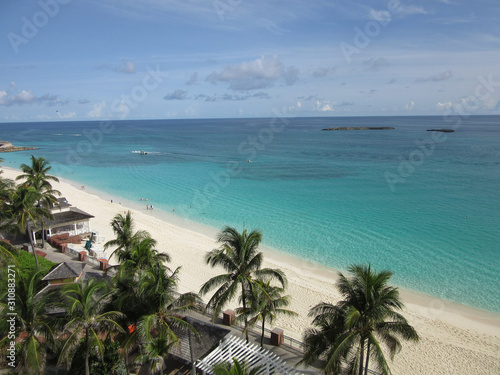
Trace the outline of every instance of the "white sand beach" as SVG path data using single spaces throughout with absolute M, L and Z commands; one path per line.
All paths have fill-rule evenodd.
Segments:
M 421 342 L 417 344 L 403 343 L 403 350 L 396 357 L 391 367 L 394 374 L 500 374 L 500 315 L 495 314 L 409 291 L 401 290 L 406 307 L 405 315 L 421 336 Z M 180 277 L 180 292 L 192 291 L 198 292 L 201 285 L 211 277 L 220 273 L 221 269 L 213 269 L 204 263 L 204 254 L 217 246 L 214 239 L 218 229 L 205 228 L 200 225 L 181 220 L 169 219 L 171 215 L 155 211 L 146 210 L 146 201 L 130 205 L 137 208 L 128 208 L 126 203 L 120 204 L 118 197 L 112 201 L 103 199 L 89 191 L 87 187 L 83 190 L 66 181 L 54 185 L 71 204 L 95 216 L 91 223 L 93 231 L 97 231 L 108 240 L 114 237 L 110 225 L 111 220 L 116 214 L 131 210 L 138 230 L 145 229 L 158 241 L 157 249 L 169 253 L 172 258 L 171 267 L 182 266 Z M 336 302 L 338 298 L 335 286 L 335 271 L 282 254 L 278 251 L 263 247 L 266 267 L 279 268 L 285 272 L 289 280 L 288 292 L 292 297 L 291 309 L 300 315 L 295 318 L 284 318 L 274 323 L 272 328 L 278 326 L 285 330 L 285 334 L 300 339 L 304 329 L 310 326 L 311 319 L 307 315 L 309 309 L 320 301 Z M 14 170 L 4 168 L 4 177 L 14 179 L 19 172 Z

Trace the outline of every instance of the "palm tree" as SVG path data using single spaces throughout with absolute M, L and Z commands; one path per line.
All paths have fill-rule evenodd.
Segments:
M 32 228 L 36 230 L 38 222 L 43 220 L 43 218 L 52 218 L 50 211 L 43 207 L 37 206 L 37 202 L 41 199 L 41 194 L 33 187 L 29 186 L 19 185 L 12 196 L 12 201 L 9 207 L 9 214 L 16 224 L 19 231 L 24 230 L 25 234 L 29 237 L 37 268 L 39 267 L 38 261 L 35 249 L 35 245 L 31 230 Z
M 15 180 L 25 179 L 28 184 L 32 186 L 46 190 L 52 190 L 52 186 L 49 181 L 59 182 L 58 178 L 47 174 L 51 168 L 50 164 L 44 157 L 36 158 L 33 154 L 31 157 L 31 166 L 24 164 L 21 165 L 21 169 L 24 173 L 24 174 L 17 176 Z
M 0 177 L 0 229 L 7 230 L 8 232 L 11 222 L 8 220 L 10 219 L 9 214 L 12 196 L 14 192 L 14 188 L 15 184 L 12 180 Z
M 16 337 L 22 337 L 17 351 L 18 355 L 18 365 L 17 370 L 22 374 L 44 374 L 46 351 L 48 347 L 53 347 L 55 340 L 54 326 L 46 314 L 46 308 L 50 302 L 50 295 L 46 294 L 39 296 L 36 295 L 44 286 L 41 280 L 43 274 L 39 271 L 34 271 L 25 278 L 19 276 L 16 278 L 15 297 L 15 305 Z M 8 314 L 13 312 L 6 308 L 1 311 L 2 318 L 0 320 L 3 325 L 7 325 L 7 320 L 13 318 Z M 6 296 L 2 296 L 2 301 L 6 300 Z
M 116 236 L 116 238 L 107 242 L 104 246 L 106 248 L 113 246 L 116 246 L 116 248 L 111 255 L 112 256 L 116 253 L 120 254 L 120 253 L 128 251 L 132 246 L 132 244 L 138 240 L 142 239 L 150 235 L 145 231 L 139 231 L 134 233 L 134 222 L 130 211 L 127 211 L 126 215 L 118 214 L 112 219 L 111 224 L 113 231 Z
M 155 248 L 157 241 L 148 236 L 143 238 L 139 238 L 132 242 L 130 249 L 120 252 L 118 256 L 119 261 L 125 270 L 131 270 L 134 272 L 138 270 L 144 270 L 159 267 L 164 267 L 163 263 L 170 261 L 170 256 L 165 253 L 161 253 L 154 249 Z
M 145 343 L 142 349 L 142 353 L 136 357 L 135 362 L 143 364 L 145 363 L 149 363 L 149 373 L 153 374 L 162 373 L 163 367 L 165 366 L 165 362 L 164 358 L 176 343 L 170 340 L 167 336 L 163 335 L 158 335 Z
M 213 267 L 218 265 L 223 267 L 227 273 L 213 277 L 203 284 L 200 290 L 200 295 L 205 295 L 213 289 L 218 288 L 208 302 L 207 307 L 212 307 L 214 310 L 214 319 L 218 316 L 224 305 L 233 299 L 238 292 L 237 289 L 241 287 L 241 292 L 240 297 L 245 311 L 247 306 L 248 291 L 252 291 L 252 279 L 265 277 L 277 279 L 284 288 L 286 285 L 286 277 L 280 270 L 267 268 L 261 269 L 263 258 L 263 253 L 256 251 L 262 239 L 262 232 L 255 230 L 249 233 L 245 229 L 241 234 L 235 229 L 231 227 L 225 227 L 219 234 L 217 239 L 221 246 L 219 249 L 215 249 L 207 253 L 205 258 L 207 263 Z M 245 317 L 245 331 L 248 325 L 247 319 Z M 248 342 L 248 333 L 246 330 L 246 338 Z
M 233 365 L 226 363 L 218 364 L 213 367 L 213 371 L 215 375 L 256 375 L 260 373 L 262 366 L 258 366 L 250 369 L 247 363 L 240 363 L 235 357 L 233 360 Z
M 390 374 L 390 370 L 381 345 L 385 345 L 392 359 L 401 348 L 400 339 L 409 340 L 417 342 L 419 337 L 416 331 L 398 311 L 402 310 L 404 306 L 400 299 L 398 289 L 387 284 L 392 275 L 390 271 L 373 272 L 370 266 L 360 265 L 353 265 L 348 270 L 352 276 L 349 280 L 340 272 L 337 287 L 343 296 L 342 300 L 335 305 L 328 303 L 320 303 L 310 310 L 309 316 L 314 317 L 313 322 L 314 328 L 307 330 L 304 335 L 304 364 L 311 364 L 318 359 L 322 358 L 326 360 L 324 370 L 328 374 L 339 373 L 343 367 L 346 373 L 350 374 L 367 375 L 371 358 L 374 362 L 377 370 L 383 374 Z
M 24 173 L 16 177 L 16 180 L 26 179 L 25 185 L 34 187 L 40 194 L 40 198 L 38 200 L 38 205 L 49 209 L 58 202 L 54 195 L 60 196 L 62 194 L 57 190 L 53 189 L 50 181 L 60 182 L 57 177 L 47 174 L 51 168 L 50 164 L 44 157 L 36 158 L 32 155 L 31 158 L 31 167 L 25 164 L 21 164 L 21 168 Z M 42 244 L 44 247 L 45 239 L 45 231 L 44 229 L 45 225 L 43 219 L 41 220 L 42 228 Z
M 98 357 L 102 359 L 104 348 L 103 342 L 99 335 L 103 333 L 109 333 L 114 331 L 123 332 L 123 329 L 115 319 L 122 317 L 122 313 L 118 311 L 104 311 L 110 296 L 111 292 L 106 291 L 107 287 L 106 283 L 93 279 L 88 280 L 88 281 L 70 284 L 64 287 L 62 294 L 68 307 L 67 316 L 68 321 L 64 327 L 69 331 L 69 336 L 66 340 L 61 350 L 59 363 L 64 361 L 69 364 L 74 353 L 80 342 L 80 339 L 83 335 L 85 348 L 85 374 L 89 375 L 89 360 L 91 347 L 96 347 Z
M 133 348 L 140 347 L 142 353 L 135 361 L 139 363 L 149 363 L 151 372 L 160 371 L 163 366 L 163 358 L 179 340 L 177 335 L 180 330 L 197 334 L 193 327 L 183 318 L 184 314 L 199 305 L 199 297 L 191 292 L 179 296 L 176 292 L 179 268 L 171 273 L 166 267 L 160 266 L 143 270 L 139 270 L 132 276 L 130 272 L 119 272 L 116 277 L 116 285 L 118 292 L 116 296 L 115 306 L 127 316 L 126 326 L 134 325 L 136 330 L 127 334 L 124 338 L 122 345 L 126 362 L 128 363 L 128 354 Z M 121 265 L 120 271 L 124 269 L 125 265 Z
M 247 297 L 251 302 L 250 307 L 245 310 L 242 308 L 237 309 L 236 311 L 239 316 L 250 318 L 248 321 L 249 327 L 257 323 L 257 321 L 262 320 L 261 343 L 262 348 L 265 332 L 265 324 L 267 319 L 269 323 L 273 322 L 277 315 L 298 316 L 295 312 L 284 308 L 289 305 L 291 298 L 289 295 L 283 296 L 285 289 L 280 287 L 271 285 L 271 280 L 263 280 L 259 279 L 254 281 L 254 287 L 251 294 Z

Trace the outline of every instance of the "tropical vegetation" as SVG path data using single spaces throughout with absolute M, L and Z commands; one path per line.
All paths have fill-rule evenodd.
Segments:
M 323 360 L 325 374 L 337 374 L 344 373 L 348 374 L 367 375 L 370 369 L 375 369 L 381 374 L 390 374 L 390 368 L 384 352 L 384 346 L 392 359 L 402 348 L 401 340 L 418 341 L 419 337 L 415 330 L 400 313 L 404 306 L 400 298 L 398 289 L 387 284 L 393 272 L 387 271 L 375 272 L 370 265 L 354 265 L 349 268 L 350 278 L 346 277 L 340 272 L 337 287 L 343 299 L 335 304 L 323 302 L 316 305 L 310 311 L 309 316 L 313 317 L 313 328 L 308 329 L 304 335 L 304 356 L 303 363 L 312 364 L 318 359 Z
M 220 248 L 208 252 L 205 257 L 206 263 L 213 267 L 220 266 L 227 272 L 220 275 L 213 277 L 203 284 L 200 290 L 200 295 L 205 295 L 214 289 L 217 289 L 206 305 L 214 310 L 214 318 L 219 315 L 223 308 L 237 296 L 241 301 L 243 310 L 247 311 L 248 299 L 254 288 L 254 281 L 259 278 L 276 279 L 284 288 L 287 283 L 286 277 L 282 271 L 278 269 L 262 268 L 263 254 L 257 250 L 262 238 L 262 233 L 257 230 L 249 232 L 245 229 L 241 234 L 234 228 L 226 226 L 218 235 L 217 242 L 221 244 Z M 244 314 L 246 340 L 248 341 L 248 317 Z

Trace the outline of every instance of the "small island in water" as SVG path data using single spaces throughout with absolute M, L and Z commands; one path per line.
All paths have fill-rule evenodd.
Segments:
M 455 132 L 455 130 L 451 129 L 427 129 L 427 131 L 431 131 L 444 132 Z
M 13 145 L 12 144 L 12 143 L 5 141 L 0 141 L 0 153 L 9 152 L 21 151 L 30 150 L 34 150 L 39 148 L 33 147 L 17 147 Z
M 339 130 L 389 130 L 396 129 L 393 127 L 333 127 L 331 128 L 326 128 L 321 130 L 325 130 L 330 131 Z

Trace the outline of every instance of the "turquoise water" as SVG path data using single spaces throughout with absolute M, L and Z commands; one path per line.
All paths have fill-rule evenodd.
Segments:
M 376 269 L 389 268 L 395 272 L 394 280 L 398 285 L 436 296 L 500 313 L 500 224 L 498 188 L 500 184 L 500 116 L 474 116 L 462 120 L 461 124 L 447 123 L 440 117 L 400 117 L 186 120 L 120 121 L 104 125 L 96 122 L 0 124 L 0 137 L 15 144 L 41 147 L 32 154 L 46 157 L 53 165 L 55 174 L 114 196 L 138 202 L 143 196 L 158 209 L 170 212 L 175 208 L 175 215 L 221 229 L 224 225 L 263 229 L 265 244 L 305 259 L 343 270 L 353 263 L 370 262 Z M 19 168 L 20 163 L 28 163 L 31 152 L 2 154 L 5 166 Z M 395 130 L 347 131 L 320 131 L 332 126 L 394 126 Z M 456 133 L 431 133 L 425 129 L 455 127 Z M 136 153 L 143 149 L 147 155 Z

